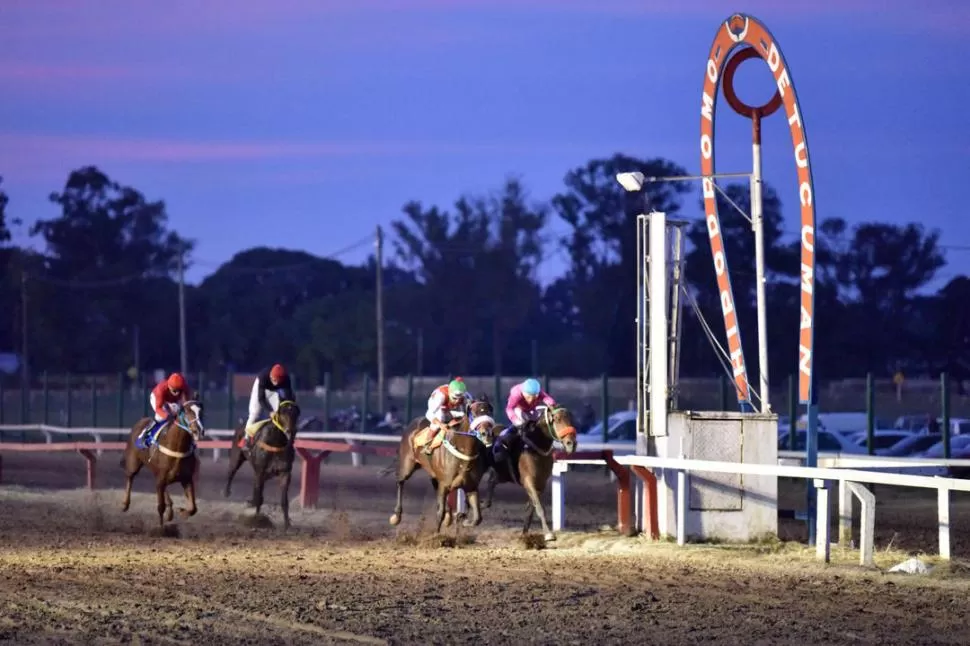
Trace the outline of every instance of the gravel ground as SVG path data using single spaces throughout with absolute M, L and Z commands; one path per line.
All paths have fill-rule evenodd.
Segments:
M 122 478 L 116 454 L 106 454 L 98 466 L 99 490 L 76 489 L 84 482 L 84 461 L 73 455 L 5 454 L 0 492 L 0 641 L 21 644 L 583 644 L 687 644 L 713 642 L 733 644 L 967 644 L 970 581 L 963 563 L 970 546 L 957 532 L 970 524 L 970 505 L 957 498 L 952 516 L 955 561 L 922 578 L 886 574 L 884 570 L 912 553 L 936 551 L 934 494 L 877 490 L 877 570 L 859 569 L 857 553 L 833 548 L 833 564 L 818 566 L 808 549 L 791 541 L 745 546 L 692 545 L 687 547 L 618 536 L 607 528 L 615 521 L 615 491 L 601 471 L 569 474 L 568 531 L 542 549 L 541 540 L 522 540 L 517 529 L 524 514 L 524 493 L 504 484 L 480 528 L 463 531 L 458 541 L 435 538 L 429 530 L 433 498 L 426 476 L 418 472 L 406 488 L 404 520 L 398 529 L 386 522 L 393 506 L 393 479 L 377 477 L 380 461 L 355 470 L 339 459 L 323 466 L 319 510 L 292 509 L 294 529 L 283 534 L 278 509 L 272 504 L 260 520 L 244 504 L 252 479 L 248 465 L 240 473 L 231 499 L 220 496 L 226 463 L 203 462 L 199 514 L 162 535 L 157 529 L 148 473 L 139 474 L 130 512 L 120 512 Z M 781 539 L 798 539 L 804 526 L 786 521 L 780 528 Z M 783 504 L 797 506 L 804 494 L 785 482 Z M 267 501 L 278 500 L 277 487 L 267 486 Z M 297 477 L 290 494 L 298 496 Z

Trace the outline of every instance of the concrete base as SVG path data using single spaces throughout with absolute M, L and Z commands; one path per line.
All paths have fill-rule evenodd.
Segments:
M 745 542 L 777 534 L 777 477 L 704 472 L 692 472 L 680 481 L 685 483 L 685 515 L 683 529 L 687 540 Z M 688 412 L 670 412 L 667 422 L 667 435 L 662 437 L 641 435 L 638 439 L 637 454 L 668 457 L 743 463 L 777 464 L 777 415 L 733 412 Z M 658 521 L 660 536 L 677 537 L 677 521 L 678 473 L 675 469 L 657 470 Z

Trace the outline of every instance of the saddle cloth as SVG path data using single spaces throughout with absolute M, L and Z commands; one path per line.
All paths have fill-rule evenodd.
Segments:
M 146 450 L 156 443 L 157 440 L 163 429 L 168 426 L 165 424 L 159 424 L 154 430 L 142 437 L 135 438 L 135 447 L 141 450 Z M 155 424 L 154 420 L 150 420 L 147 425 L 148 426 Z
M 416 433 L 413 437 L 413 448 L 418 449 L 422 449 L 429 445 L 431 449 L 435 449 L 442 444 L 444 437 L 444 430 L 437 426 L 429 426 Z
M 267 418 L 256 422 L 252 426 L 245 428 L 242 438 L 240 438 L 238 445 L 241 449 L 247 447 L 247 439 L 252 439 L 259 433 L 268 422 L 269 424 L 271 420 Z

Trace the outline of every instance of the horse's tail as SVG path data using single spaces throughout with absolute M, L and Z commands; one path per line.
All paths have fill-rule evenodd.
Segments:
M 395 456 L 392 461 L 391 464 L 386 467 L 378 472 L 377 477 L 381 478 L 385 477 L 389 475 L 396 470 L 399 462 L 399 456 Z

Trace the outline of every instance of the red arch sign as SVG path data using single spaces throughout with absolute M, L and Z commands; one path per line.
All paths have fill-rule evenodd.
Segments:
M 784 58 L 772 35 L 758 19 L 742 14 L 734 14 L 722 24 L 715 37 L 706 66 L 701 107 L 701 172 L 705 212 L 732 369 L 739 402 L 750 402 L 750 385 L 739 331 L 734 298 L 729 276 L 713 183 L 714 167 L 714 124 L 717 93 L 723 70 L 733 49 L 750 47 L 766 62 L 774 77 L 790 129 L 797 172 L 800 207 L 800 320 L 798 369 L 799 373 L 798 388 L 800 403 L 807 404 L 811 401 L 814 340 L 815 234 L 814 192 L 805 129 L 790 73 Z

